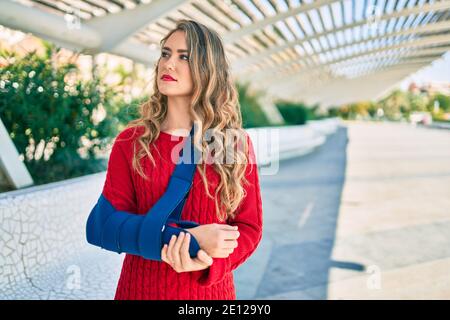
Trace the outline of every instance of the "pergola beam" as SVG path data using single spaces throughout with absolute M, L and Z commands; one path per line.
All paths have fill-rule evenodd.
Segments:
M 101 45 L 96 48 L 97 52 L 102 51 L 109 51 L 126 41 L 129 37 L 141 29 L 157 20 L 161 17 L 166 15 L 173 10 L 182 5 L 187 4 L 191 1 L 188 0 L 154 0 L 147 4 L 141 4 L 130 10 L 123 10 L 117 13 L 95 18 L 87 21 L 85 24 L 97 32 L 102 40 Z
M 318 103 L 326 106 L 335 105 L 373 99 L 385 86 L 391 83 L 396 83 L 407 75 L 420 69 L 428 64 L 429 62 L 420 63 L 390 68 L 352 79 L 334 79 L 334 80 L 315 88 L 307 87 L 300 87 L 296 90 L 285 88 L 284 94 L 289 97 L 295 98 L 299 101 L 303 101 L 309 104 L 314 104 Z M 351 94 L 342 94 L 348 91 L 351 87 Z M 366 86 L 368 82 L 372 86 Z
M 415 40 L 398 44 L 391 45 L 373 49 L 358 53 L 334 60 L 327 62 L 327 63 L 305 68 L 299 72 L 308 72 L 312 70 L 318 69 L 323 69 L 327 66 L 331 65 L 351 59 L 377 53 L 384 52 L 391 50 L 410 48 L 418 47 L 422 46 L 426 47 L 429 46 L 433 46 L 441 44 L 445 44 L 450 42 L 450 33 L 445 35 L 431 36 L 422 38 L 418 40 Z M 290 72 L 284 72 L 280 75 L 263 73 L 255 75 L 256 76 L 252 78 L 258 82 L 266 81 L 265 82 L 266 85 L 279 82 L 283 77 L 292 76 L 290 79 L 295 80 L 298 71 L 295 70 Z
M 450 21 L 442 21 L 444 22 L 439 22 L 428 25 L 418 27 L 411 29 L 394 32 L 381 36 L 371 37 L 367 39 L 363 39 L 349 44 L 346 44 L 330 49 L 334 51 L 347 48 L 356 45 L 361 45 L 369 43 L 369 42 L 381 39 L 404 35 L 419 34 L 429 32 L 435 32 L 439 31 L 450 30 Z M 270 71 L 279 71 L 279 66 L 274 66 L 270 67 L 267 67 L 263 70 L 259 72 L 251 72 L 251 79 L 266 79 L 271 76 Z M 313 61 L 319 59 L 319 55 L 324 52 L 319 52 L 310 55 L 306 55 L 299 58 L 300 60 L 307 59 Z M 287 61 L 287 66 L 286 64 L 282 67 L 292 71 L 293 65 L 298 63 L 298 59 L 295 60 Z M 248 80 L 249 75 L 244 74 L 239 76 L 244 80 Z
M 223 40 L 227 43 L 232 43 L 242 38 L 243 37 L 253 33 L 258 30 L 262 29 L 267 26 L 286 19 L 293 16 L 306 12 L 337 1 L 338 0 L 318 0 L 308 3 L 304 3 L 299 6 L 284 12 L 280 12 L 274 16 L 268 17 L 262 20 L 255 21 L 251 24 L 234 31 L 223 36 Z
M 449 50 L 450 50 L 450 46 L 445 46 L 441 47 L 428 49 L 422 49 L 411 51 L 404 52 L 398 51 L 389 52 L 389 56 L 378 56 L 373 54 L 360 57 L 363 61 L 354 61 L 359 59 L 351 57 L 343 61 L 335 63 L 331 63 L 334 65 L 339 64 L 343 64 L 342 69 L 348 68 L 348 65 L 354 66 L 358 66 L 363 65 L 370 61 L 379 60 L 384 61 L 396 59 L 399 62 L 405 61 L 409 61 L 409 59 L 418 59 L 423 58 L 428 56 L 432 56 L 432 59 L 438 59 L 444 53 Z M 309 82 L 313 79 L 320 76 L 325 75 L 330 75 L 332 70 L 323 68 L 321 66 L 319 67 L 313 68 L 302 73 L 295 77 L 296 82 Z M 285 86 L 287 85 L 279 81 L 278 83 L 273 85 L 273 88 L 277 89 L 279 85 Z M 344 64 L 348 64 L 347 66 Z
M 272 55 L 294 47 L 297 45 L 302 45 L 309 41 L 318 39 L 342 31 L 350 30 L 358 26 L 368 25 L 368 21 L 363 20 L 331 30 L 309 36 L 277 46 L 273 46 L 266 50 L 239 60 L 234 65 L 235 70 L 243 70 L 248 65 L 264 59 Z M 450 8 L 450 1 L 446 1 L 434 4 L 427 4 L 423 6 L 418 6 L 401 10 L 401 11 L 385 14 L 377 18 L 377 22 L 390 19 L 404 16 L 408 16 L 412 14 L 426 13 L 428 12 L 440 10 L 445 10 Z M 421 32 L 427 32 L 428 28 L 426 24 L 425 26 L 415 27 L 419 28 L 423 27 Z M 396 35 L 405 34 L 409 34 L 404 31 L 395 32 Z M 381 35 L 380 37 L 385 37 L 385 35 Z
M 284 86 L 278 85 L 267 88 L 267 92 L 280 91 L 284 91 L 282 92 L 290 96 L 293 92 L 298 98 L 299 95 L 297 89 L 300 85 L 303 89 L 312 90 L 319 87 L 323 89 L 328 84 L 336 81 L 340 81 L 344 82 L 354 79 L 352 78 L 346 78 L 343 76 L 339 76 L 337 77 L 325 77 L 320 81 L 310 82 L 312 80 L 298 81 L 287 83 Z M 422 58 L 418 58 L 404 61 L 379 67 L 372 70 L 367 70 L 367 72 L 361 74 L 353 78 L 356 79 L 361 79 L 369 74 L 373 74 L 379 72 L 387 70 L 393 70 L 397 68 L 414 67 L 420 67 L 424 66 L 428 64 L 436 59 L 435 57 L 428 57 Z
M 395 1 L 395 10 L 388 12 L 386 5 L 379 16 L 374 16 L 374 23 L 379 23 L 377 30 L 368 29 L 373 22 L 367 20 L 367 5 L 375 5 L 379 10 L 380 2 L 364 1 L 362 9 L 364 18 L 359 19 L 353 5 L 350 9 L 353 14 L 350 20 L 345 18 L 349 12 L 344 0 L 328 0 L 304 1 L 299 5 L 289 2 L 287 11 L 284 2 L 265 1 L 249 0 L 234 0 L 227 4 L 219 0 L 154 0 L 145 4 L 140 1 L 126 3 L 113 0 L 102 0 L 100 5 L 89 0 L 21 0 L 31 4 L 36 3 L 39 8 L 26 6 L 11 0 L 0 0 L 2 7 L 0 14 L 0 24 L 35 34 L 65 47 L 87 54 L 110 52 L 151 66 L 160 56 L 157 40 L 175 25 L 175 20 L 182 18 L 195 19 L 216 30 L 222 37 L 231 57 L 232 76 L 242 81 L 248 82 L 274 96 L 285 96 L 297 99 L 304 98 L 325 102 L 336 101 L 347 101 L 353 97 L 375 92 L 362 83 L 364 79 L 385 79 L 384 83 L 388 83 L 407 71 L 411 72 L 423 64 L 439 58 L 450 46 L 449 0 L 422 3 L 406 1 Z M 81 16 L 79 28 L 73 28 L 64 20 L 64 13 Z M 298 85 L 306 90 L 298 93 Z M 113 14 L 112 5 L 119 11 Z M 104 16 L 97 16 L 100 9 Z M 338 21 L 341 13 L 343 22 Z M 378 85 L 370 84 L 378 89 Z M 375 77 L 378 73 L 383 76 Z
M 93 49 L 100 46 L 102 41 L 100 34 L 94 29 L 82 23 L 78 28 L 70 28 L 70 24 L 62 17 L 45 12 L 37 10 L 31 7 L 25 6 L 15 2 L 6 0 L 1 0 L 0 24 L 8 27 L 26 32 L 30 32 L 42 38 L 65 44 L 68 48 L 85 49 Z

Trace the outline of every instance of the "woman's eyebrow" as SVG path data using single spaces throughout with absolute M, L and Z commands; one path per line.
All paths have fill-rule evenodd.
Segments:
M 186 49 L 178 49 L 177 52 L 188 52 L 188 50 Z M 172 52 L 171 48 L 167 47 L 164 47 L 162 48 L 169 51 Z

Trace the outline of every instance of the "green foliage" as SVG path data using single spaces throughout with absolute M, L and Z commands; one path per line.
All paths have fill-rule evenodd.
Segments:
M 276 102 L 276 105 L 286 123 L 292 125 L 302 125 L 306 123 L 308 119 L 314 118 L 314 110 L 308 109 L 305 105 L 297 103 L 293 103 L 284 101 Z
M 7 129 L 19 153 L 36 184 L 48 183 L 106 170 L 106 158 L 102 156 L 114 137 L 123 129 L 128 122 L 139 116 L 139 105 L 149 97 L 131 98 L 130 89 L 140 81 L 137 67 L 130 71 L 120 66 L 112 71 L 121 78 L 116 84 L 107 86 L 103 80 L 109 72 L 106 68 L 93 70 L 91 80 L 83 80 L 76 64 L 68 62 L 62 63 L 55 58 L 61 49 L 43 41 L 45 48 L 43 55 L 33 51 L 22 57 L 12 52 L 0 51 L 0 57 L 4 62 L 0 71 L 0 117 Z M 260 127 L 272 125 L 260 105 L 261 92 L 252 92 L 247 84 L 237 84 L 244 128 Z M 318 106 L 308 108 L 302 104 L 283 102 L 276 105 L 288 124 L 303 124 L 309 119 L 318 119 L 328 115 L 318 113 Z
M 253 94 L 249 93 L 249 84 L 243 84 L 237 83 L 236 86 L 238 91 L 239 97 L 239 103 L 240 105 L 243 123 L 243 127 L 246 128 L 258 127 L 269 126 L 271 125 L 265 114 L 262 109 L 258 100 L 262 95 L 261 91 Z
M 394 90 L 387 96 L 376 102 L 365 101 L 361 102 L 343 105 L 337 108 L 328 109 L 330 117 L 334 114 L 346 119 L 377 119 L 400 120 L 408 120 L 412 112 L 430 112 L 434 120 L 438 121 L 440 120 L 444 121 L 448 119 L 450 110 L 450 96 L 440 93 L 432 95 L 423 92 L 417 93 L 406 91 Z
M 430 105 L 429 103 L 430 111 L 432 111 L 433 110 L 435 101 L 437 101 L 440 110 L 444 112 L 450 112 L 450 96 L 444 94 L 438 93 L 431 99 L 430 100 Z
M 316 104 L 310 107 L 305 106 L 307 110 L 308 117 L 307 120 L 319 120 L 331 117 L 333 116 L 333 111 L 330 110 L 330 108 L 325 108 L 327 109 L 320 108 L 320 104 Z
M 428 109 L 431 113 L 434 121 L 445 122 L 447 123 L 450 122 L 450 96 L 448 96 L 444 94 L 438 93 L 433 96 L 429 101 L 428 105 Z
M 411 111 L 412 112 L 418 111 L 421 112 L 428 111 L 427 106 L 429 102 L 429 98 L 422 94 L 415 94 L 409 93 L 407 96 L 409 100 L 409 107 L 408 105 L 402 108 L 401 110 L 405 117 L 409 117 Z
M 399 90 L 395 90 L 389 95 L 383 99 L 379 103 L 380 107 L 383 109 L 385 117 L 390 120 L 399 120 L 402 118 L 402 114 L 411 112 L 411 99 L 408 99 L 408 95 L 404 92 Z
M 339 108 L 332 112 L 339 114 L 342 118 L 351 120 L 356 119 L 365 119 L 376 116 L 377 107 L 375 103 L 368 101 L 364 101 L 360 102 L 348 104 L 343 105 Z
M 132 120 L 136 119 L 140 117 L 139 111 L 140 105 L 149 99 L 147 95 L 142 97 L 134 98 L 129 102 L 123 99 L 119 99 L 115 102 L 114 102 L 110 108 L 110 112 L 114 117 L 117 124 L 117 132 L 123 130 L 128 123 Z
M 1 52 L 1 57 L 9 63 L 0 70 L 0 116 L 32 176 L 36 184 L 40 184 L 79 176 L 100 171 L 106 168 L 105 160 L 96 157 L 96 153 L 104 148 L 117 133 L 117 120 L 109 110 L 112 93 L 98 78 L 87 81 L 79 80 L 77 66 L 72 63 L 57 64 L 54 57 L 59 50 L 44 42 L 46 50 L 42 56 L 32 52 L 21 58 L 14 53 L 5 51 Z M 106 111 L 106 119 L 95 118 L 95 114 L 102 110 Z
M 328 108 L 328 116 L 331 117 L 338 117 L 339 115 L 339 108 L 335 106 Z

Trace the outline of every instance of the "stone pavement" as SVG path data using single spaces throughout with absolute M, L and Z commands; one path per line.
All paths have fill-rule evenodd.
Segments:
M 273 176 L 261 176 L 264 216 L 264 233 L 262 242 L 253 256 L 234 272 L 239 299 L 450 299 L 450 131 L 413 127 L 407 124 L 387 123 L 347 122 L 347 126 L 328 138 L 327 142 L 314 152 L 304 157 L 281 162 L 278 174 Z

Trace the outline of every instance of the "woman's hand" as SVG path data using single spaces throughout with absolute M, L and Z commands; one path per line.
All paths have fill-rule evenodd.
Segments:
M 171 238 L 169 245 L 165 244 L 162 249 L 161 256 L 163 261 L 171 265 L 174 270 L 179 273 L 184 272 L 197 271 L 206 269 L 213 264 L 213 260 L 204 250 L 199 250 L 196 258 L 192 259 L 190 256 L 189 252 L 190 234 L 184 234 L 182 231 L 177 238 L 174 234 Z
M 215 223 L 211 224 L 207 224 L 188 229 L 189 231 L 196 239 L 200 247 L 210 256 L 214 258 L 227 258 L 234 250 L 238 245 L 237 239 L 239 234 L 237 226 L 233 226 L 226 224 L 220 224 Z

